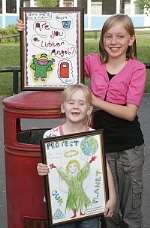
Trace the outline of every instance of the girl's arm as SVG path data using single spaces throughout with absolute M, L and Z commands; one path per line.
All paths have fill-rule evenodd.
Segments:
M 106 163 L 107 167 L 107 173 L 108 185 L 109 195 L 109 199 L 106 204 L 105 213 L 104 211 L 104 216 L 108 217 L 112 217 L 116 208 L 116 202 L 117 200 L 115 188 L 112 174 L 108 163 Z
M 17 30 L 21 32 L 22 31 L 24 30 L 24 24 L 22 20 L 20 19 L 18 19 L 16 25 Z
M 147 74 L 146 73 L 146 69 L 144 65 L 144 64 L 135 63 L 137 64 L 135 66 L 133 65 L 132 77 L 128 86 L 128 90 L 126 96 L 126 105 L 122 105 L 106 102 L 108 101 L 103 101 L 102 99 L 97 97 L 93 95 L 93 99 L 92 101 L 95 106 L 114 116 L 118 118 L 124 119 L 129 121 L 133 121 L 134 120 L 136 115 L 137 115 L 138 108 L 140 105 L 144 92 L 145 85 L 146 81 Z
M 114 116 L 122 119 L 125 119 L 129 121 L 133 121 L 136 115 L 137 115 L 138 107 L 136 105 L 132 104 L 127 104 L 126 106 L 110 103 L 106 101 L 104 101 L 101 99 L 93 95 L 92 96 L 92 104 L 97 107 Z

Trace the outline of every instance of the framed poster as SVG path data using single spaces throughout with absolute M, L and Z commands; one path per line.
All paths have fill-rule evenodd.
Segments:
M 48 138 L 42 140 L 41 145 L 43 153 L 43 162 L 48 165 L 49 169 L 49 174 L 45 177 L 46 185 L 46 198 L 48 209 L 49 220 L 51 225 L 54 225 L 60 223 L 64 223 L 71 222 L 75 220 L 79 220 L 99 215 L 104 212 L 107 199 L 107 184 L 105 156 L 104 157 L 103 146 L 102 131 L 98 130 L 93 131 L 63 136 Z
M 83 10 L 79 8 L 73 8 L 75 7 L 67 8 L 63 7 L 55 8 L 44 8 L 32 7 L 28 8 L 24 7 L 25 8 L 21 8 L 21 19 L 23 20 L 25 27 L 24 31 L 21 34 L 21 61 L 22 65 L 21 84 L 22 90 L 39 90 L 62 89 L 72 84 L 77 84 L 83 81 Z

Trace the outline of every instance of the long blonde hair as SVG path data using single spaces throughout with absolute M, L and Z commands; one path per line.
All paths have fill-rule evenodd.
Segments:
M 126 15 L 120 14 L 116 14 L 118 15 L 114 15 L 108 18 L 105 22 L 102 29 L 101 34 L 99 45 L 100 56 L 101 60 L 103 63 L 107 63 L 108 61 L 108 55 L 104 48 L 104 36 L 107 31 L 115 24 L 118 23 L 122 23 L 122 24 L 127 32 L 129 33 L 131 37 L 134 36 L 135 38 L 135 33 L 133 23 L 130 17 Z M 135 39 L 132 46 L 129 46 L 126 53 L 126 57 L 127 59 L 134 58 L 137 56 L 136 47 L 136 39 Z
M 79 90 L 81 90 L 83 93 L 85 97 L 86 102 L 88 107 L 92 106 L 92 95 L 90 89 L 85 85 L 80 83 L 80 84 L 71 85 L 65 88 L 63 92 L 62 93 L 62 103 L 66 102 L 66 101 L 70 100 L 72 95 Z M 89 127 L 91 123 L 91 116 L 92 118 L 91 114 L 89 115 L 87 115 L 86 122 L 86 123 Z

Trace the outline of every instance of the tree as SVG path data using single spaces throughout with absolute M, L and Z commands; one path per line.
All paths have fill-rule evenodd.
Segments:
M 37 0 L 37 6 L 42 7 L 56 7 L 58 5 L 58 1 L 56 0 Z
M 150 0 L 136 0 L 135 3 L 137 4 L 140 9 L 144 9 L 147 14 L 149 14 L 150 12 Z

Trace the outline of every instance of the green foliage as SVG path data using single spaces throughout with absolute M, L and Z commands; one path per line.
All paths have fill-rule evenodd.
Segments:
M 3 43 L 14 42 L 19 41 L 19 34 L 17 30 L 16 31 L 16 26 L 14 25 L 10 25 L 4 28 L 0 28 L 0 42 Z
M 8 43 L 6 44 L 0 44 L 0 68 L 13 66 L 17 66 L 20 65 L 20 48 L 19 43 L 10 44 Z M 13 91 L 13 80 L 12 73 L 0 73 L 0 95 L 12 95 Z
M 14 34 L 18 34 L 18 30 L 17 32 L 16 27 L 15 25 L 10 25 L 4 28 L 0 28 L 0 34 L 7 35 Z
M 138 6 L 140 9 L 145 9 L 146 13 L 149 14 L 150 12 L 150 0 L 135 0 L 135 2 Z
M 37 6 L 42 7 L 56 7 L 58 3 L 58 1 L 56 0 L 37 0 Z

